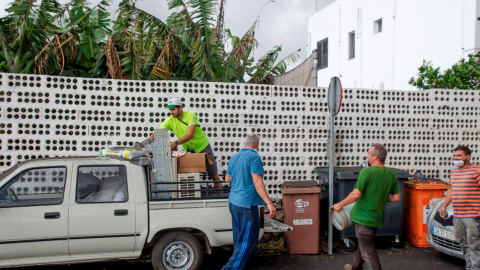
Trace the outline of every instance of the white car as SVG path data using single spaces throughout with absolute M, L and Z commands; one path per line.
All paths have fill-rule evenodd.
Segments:
M 453 207 L 451 203 L 446 209 L 446 214 L 445 218 L 440 216 L 439 211 L 445 199 L 444 197 L 440 199 L 432 199 L 429 205 L 432 205 L 432 210 L 427 218 L 427 228 L 428 232 L 427 241 L 431 247 L 443 253 L 456 257 L 464 259 L 461 248 L 457 239 L 453 225 Z

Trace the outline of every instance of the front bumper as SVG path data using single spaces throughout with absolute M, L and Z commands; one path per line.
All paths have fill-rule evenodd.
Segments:
M 435 204 L 433 205 L 432 210 L 427 219 L 427 231 L 428 229 L 427 241 L 431 247 L 445 254 L 459 258 L 464 259 L 463 255 L 462 250 L 456 238 L 455 231 L 453 225 L 453 209 L 450 204 L 447 208 L 447 214 L 446 218 L 442 218 L 439 213 L 439 210 L 444 200 L 440 200 Z M 455 235 L 455 240 L 450 239 L 437 235 L 432 232 L 434 227 L 442 229 L 446 231 L 451 232 Z

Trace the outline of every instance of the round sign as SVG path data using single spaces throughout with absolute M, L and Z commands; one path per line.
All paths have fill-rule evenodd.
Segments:
M 342 103 L 343 90 L 341 84 L 340 79 L 337 77 L 332 77 L 331 80 L 328 91 L 328 104 L 329 112 L 335 116 L 337 115 L 340 110 Z

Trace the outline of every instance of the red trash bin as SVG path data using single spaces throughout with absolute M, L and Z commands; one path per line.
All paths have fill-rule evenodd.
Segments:
M 428 247 L 430 246 L 427 241 L 427 234 L 428 234 L 426 225 L 427 217 L 431 210 L 429 205 L 431 198 L 443 198 L 445 191 L 450 187 L 444 181 L 406 181 L 405 186 L 404 204 L 405 210 L 405 231 L 408 241 L 418 247 Z

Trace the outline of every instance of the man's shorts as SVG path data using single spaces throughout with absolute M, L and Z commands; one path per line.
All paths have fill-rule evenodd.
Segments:
M 210 143 L 206 148 L 201 151 L 201 153 L 206 153 L 210 159 L 213 163 L 211 164 L 210 165 L 208 161 L 206 167 L 207 168 L 207 172 L 210 177 L 212 177 L 213 174 L 218 173 L 217 163 L 214 156 L 213 151 L 210 145 Z

